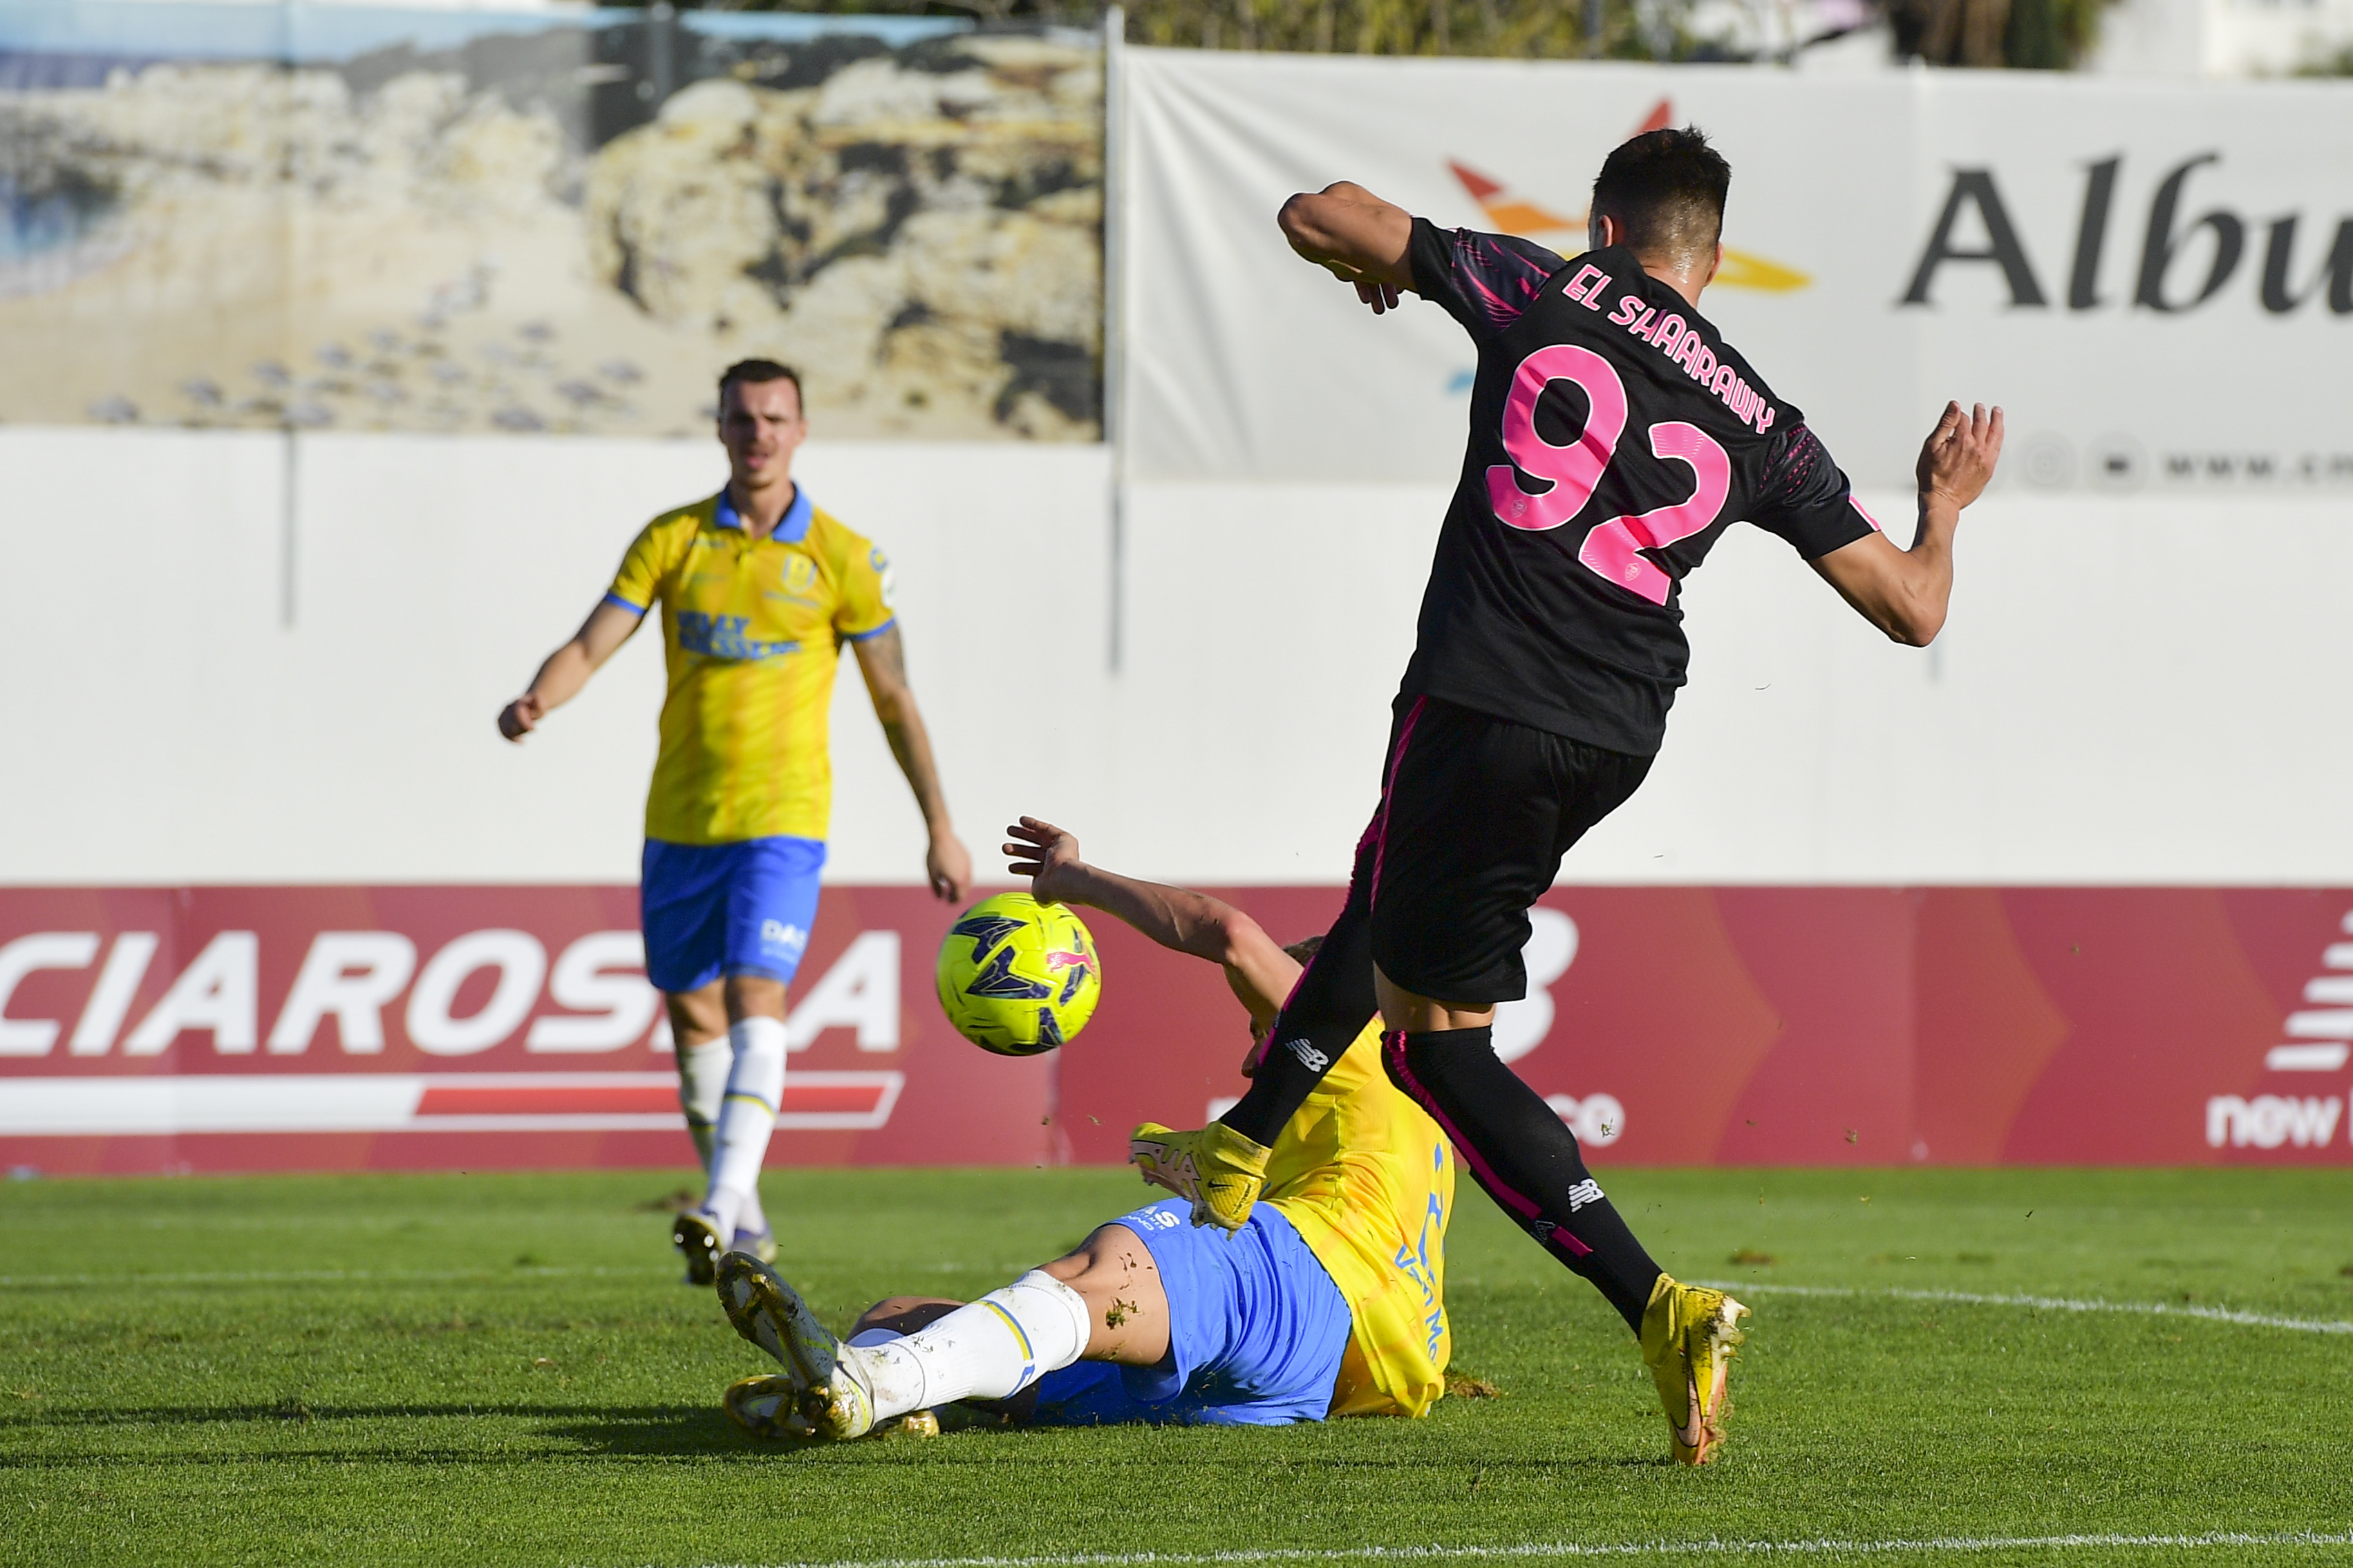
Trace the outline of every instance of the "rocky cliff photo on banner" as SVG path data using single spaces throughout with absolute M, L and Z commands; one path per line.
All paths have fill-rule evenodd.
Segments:
M 342 13 L 322 6 L 171 6 L 220 23 L 145 37 L 160 9 L 99 2 L 74 6 L 75 37 L 0 3 L 0 421 L 256 428 L 681 435 L 710 418 L 716 368 L 754 353 L 798 365 L 822 433 L 842 438 L 1095 440 L 1100 435 L 1103 52 L 1096 36 L 1063 30 L 976 31 L 952 19 L 635 14 Z

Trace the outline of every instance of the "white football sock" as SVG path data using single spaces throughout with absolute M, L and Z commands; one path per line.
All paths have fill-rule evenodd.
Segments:
M 733 1045 L 726 1037 L 723 1037 L 678 1049 L 676 1062 L 680 1075 L 680 1102 L 707 1183 L 716 1140 L 716 1127 L 733 1060 Z
M 719 1117 L 708 1192 L 702 1208 L 722 1237 L 731 1239 L 750 1194 L 754 1190 L 779 1107 L 786 1076 L 786 1025 L 782 1019 L 758 1015 L 733 1023 L 730 1029 L 733 1060 Z
M 769 1227 L 758 1190 L 755 1178 L 754 1185 L 744 1194 L 744 1202 L 735 1218 L 736 1234 L 749 1233 L 756 1236 L 768 1231 Z
M 1082 1297 L 1069 1286 L 1040 1270 L 1032 1270 L 1012 1283 L 946 1315 L 919 1331 L 869 1347 L 847 1348 L 871 1384 L 876 1422 L 966 1398 L 1004 1399 L 1082 1357 L 1091 1334 L 1091 1314 Z

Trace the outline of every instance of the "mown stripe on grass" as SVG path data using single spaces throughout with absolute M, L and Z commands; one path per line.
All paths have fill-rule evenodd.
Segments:
M 2353 1334 L 2353 1321 L 2289 1318 L 2225 1308 L 2157 1302 L 2119 1302 L 2098 1300 L 1891 1288 L 1880 1289 L 1819 1287 L 1720 1280 L 1704 1282 L 1715 1288 L 1744 1292 L 1853 1299 L 1887 1299 L 2022 1308 L 2088 1313 L 2113 1313 L 2185 1317 L 2251 1326 L 2327 1334 Z
M 1936 1537 L 1874 1540 L 1721 1540 L 1633 1542 L 1538 1542 L 1499 1545 L 1416 1545 L 1314 1549 L 1237 1549 L 1208 1552 L 1064 1553 L 1021 1556 L 831 1560 L 768 1564 L 765 1568 L 1108 1568 L 1373 1560 L 1434 1561 L 1687 1555 L 1869 1555 L 1931 1552 L 1971 1553 L 2013 1550 L 2085 1548 L 2120 1549 L 2353 1545 L 2353 1531 L 2212 1531 L 2189 1534 L 2073 1534 L 2042 1536 Z

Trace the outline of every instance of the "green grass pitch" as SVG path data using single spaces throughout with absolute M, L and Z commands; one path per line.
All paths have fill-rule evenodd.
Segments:
M 2353 1171 L 1605 1172 L 1615 1197 L 1671 1271 L 1748 1283 L 1757 1318 L 1736 1379 L 1733 1446 L 1710 1471 L 1676 1470 L 1630 1341 L 1594 1292 L 1550 1263 L 1466 1184 L 1448 1270 L 1459 1369 L 1493 1382 L 1502 1397 L 1445 1400 L 1431 1418 L 1246 1430 L 995 1431 L 793 1452 L 737 1435 L 715 1403 L 727 1381 L 764 1367 L 704 1293 L 679 1286 L 656 1201 L 681 1184 L 664 1173 L 23 1182 L 0 1184 L 0 1560 L 9 1563 L 681 1564 L 1267 1552 L 1303 1562 L 1369 1547 L 1641 1547 L 1643 1560 L 1687 1561 L 1683 1542 L 1809 1561 L 2353 1563 Z M 783 1265 L 821 1310 L 842 1318 L 888 1291 L 977 1295 L 1145 1196 L 1124 1171 L 770 1173 L 765 1192 L 788 1246 Z M 2235 1309 L 2294 1324 L 1954 1299 L 1961 1294 Z M 2056 1536 L 2115 1537 L 2091 1544 L 2000 1545 Z M 1526 1550 L 1483 1560 L 1541 1561 L 1566 1552 Z

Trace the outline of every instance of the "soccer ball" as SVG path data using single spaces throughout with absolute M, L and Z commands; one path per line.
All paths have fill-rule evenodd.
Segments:
M 1020 1058 L 1053 1049 L 1078 1034 L 1093 1012 L 1100 993 L 1101 965 L 1088 930 L 1067 905 L 1039 903 L 1027 893 L 1008 892 L 989 898 L 965 912 L 944 937 L 936 963 L 937 990 L 944 1014 L 964 1037 L 992 1053 Z

